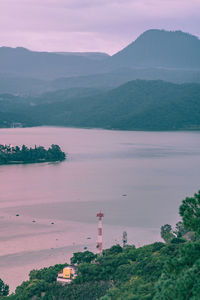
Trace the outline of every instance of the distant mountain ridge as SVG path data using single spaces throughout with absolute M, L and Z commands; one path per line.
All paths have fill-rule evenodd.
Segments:
M 143 80 L 162 80 L 175 83 L 200 83 L 200 40 L 196 37 L 190 34 L 179 31 L 169 31 L 154 29 L 146 31 L 142 34 L 133 42 L 123 49 L 112 56 L 107 55 L 106 53 L 90 52 L 38 52 L 29 50 L 22 47 L 13 48 L 7 47 L 0 47 L 0 93 L 10 93 L 23 96 L 33 96 L 47 92 L 77 87 L 80 88 L 113 88 L 121 85 L 128 81 L 140 79 Z
M 69 55 L 63 55 L 54 53 L 44 52 L 36 52 L 20 47 L 15 48 L 5 47 L 0 47 L 0 69 L 1 73 L 11 74 L 14 76 L 26 76 L 28 77 L 46 80 L 61 77 L 77 76 L 91 74 L 95 72 L 97 62 L 86 57 L 81 56 Z
M 149 30 L 140 35 L 135 41 L 111 57 L 105 54 L 89 53 L 63 53 L 37 52 L 28 50 L 22 47 L 13 48 L 7 47 L 0 47 L 0 69 L 1 73 L 6 73 L 14 75 L 25 76 L 40 79 L 55 79 L 61 77 L 84 76 L 100 73 L 111 72 L 120 68 L 153 68 L 176 69 L 200 70 L 200 40 L 195 36 L 179 31 L 168 31 L 155 29 Z

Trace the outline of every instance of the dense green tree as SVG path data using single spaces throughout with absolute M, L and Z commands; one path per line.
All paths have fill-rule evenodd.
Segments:
M 175 300 L 173 299 L 182 300 L 198 300 L 199 296 L 198 292 L 200 292 L 200 275 L 199 271 L 200 265 L 200 242 L 188 242 L 180 247 L 178 255 L 172 259 L 166 261 L 164 269 L 162 275 L 158 281 L 156 285 L 156 291 L 155 295 L 154 300 Z
M 3 281 L 0 277 L 0 296 L 7 296 L 9 293 L 9 286 L 3 282 Z
M 71 263 L 72 264 L 89 263 L 95 259 L 98 256 L 93 253 L 89 251 L 86 251 L 82 252 L 78 252 L 74 253 L 72 258 L 70 259 Z
M 41 295 L 47 291 L 49 287 L 49 285 L 45 280 L 41 280 L 33 279 L 35 280 L 27 281 L 23 282 L 22 285 L 16 288 L 14 300 L 29 300 L 35 297 L 35 299 L 41 299 Z
M 103 281 L 100 281 L 96 282 L 89 282 L 81 284 L 74 284 L 62 286 L 58 284 L 53 285 L 51 289 L 47 291 L 43 300 L 73 300 L 94 300 L 99 299 L 106 294 L 107 290 L 112 286 L 112 282 Z
M 172 232 L 178 237 L 176 238 L 180 238 L 184 237 L 184 235 L 189 231 L 185 229 L 183 222 L 180 221 L 176 223 L 175 230 Z
M 110 248 L 103 251 L 103 255 L 106 254 L 112 254 L 110 255 L 115 254 L 122 253 L 123 249 L 119 244 L 115 245 L 114 245 Z
M 164 240 L 165 242 L 169 242 L 175 237 L 173 233 L 171 225 L 167 224 L 166 224 L 162 226 L 161 229 L 161 236 Z
M 199 193 L 195 193 L 193 197 L 186 197 L 183 201 L 179 209 L 179 212 L 182 217 L 184 226 L 187 229 L 193 231 L 199 235 L 200 235 L 200 191 L 197 192 Z
M 29 274 L 29 278 L 31 281 L 36 279 L 39 280 L 44 280 L 49 283 L 55 282 L 57 277 L 58 272 L 62 270 L 68 264 L 57 264 L 57 265 L 46 268 L 43 268 L 39 270 L 32 270 Z

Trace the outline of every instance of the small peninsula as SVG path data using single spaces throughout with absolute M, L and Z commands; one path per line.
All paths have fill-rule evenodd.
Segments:
M 33 148 L 22 145 L 22 147 L 18 146 L 4 145 L 0 144 L 0 165 L 11 164 L 18 164 L 35 163 L 50 162 L 61 161 L 65 160 L 66 156 L 66 154 L 61 150 L 60 146 L 53 144 L 47 149 L 46 149 L 42 146 L 36 146 Z

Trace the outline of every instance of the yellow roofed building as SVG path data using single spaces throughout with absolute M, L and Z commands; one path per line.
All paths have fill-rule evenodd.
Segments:
M 57 280 L 57 282 L 60 282 L 64 284 L 67 283 L 71 283 L 71 282 L 76 276 L 77 267 L 73 266 L 66 266 L 62 271 L 58 273 Z

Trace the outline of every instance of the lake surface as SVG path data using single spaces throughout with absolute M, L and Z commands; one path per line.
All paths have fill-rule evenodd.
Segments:
M 9 284 L 12 290 L 24 280 L 28 278 L 28 272 L 32 269 L 67 262 L 73 251 L 82 251 L 86 245 L 90 251 L 96 251 L 97 229 L 97 222 L 96 213 L 101 209 L 105 215 L 103 222 L 103 241 L 105 248 L 117 243 L 121 243 L 123 230 L 127 231 L 129 244 L 141 245 L 160 240 L 160 226 L 167 223 L 174 225 L 179 220 L 178 208 L 182 200 L 187 196 L 193 195 L 200 187 L 200 132 L 144 132 L 95 130 L 47 127 L 31 128 L 0 129 L 0 143 L 5 144 L 34 146 L 35 144 L 47 147 L 54 143 L 59 145 L 68 155 L 66 162 L 23 165 L 16 165 L 0 166 L 0 277 Z

